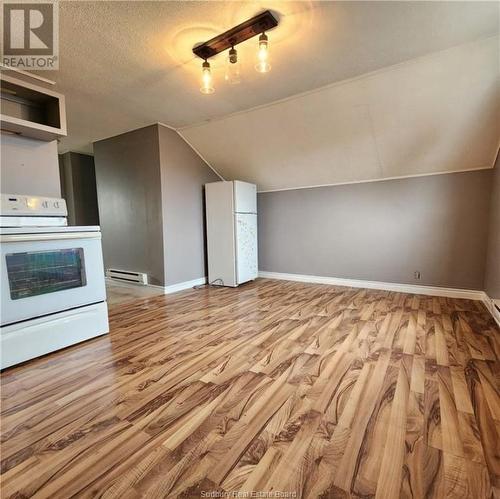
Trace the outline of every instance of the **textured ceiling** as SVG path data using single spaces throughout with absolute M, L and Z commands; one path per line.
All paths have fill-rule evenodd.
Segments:
M 225 179 L 240 179 L 257 183 L 259 191 L 282 189 L 467 170 L 492 167 L 498 150 L 500 131 L 499 37 L 492 37 L 429 55 L 350 80 L 339 83 L 276 103 L 184 129 L 179 131 Z
M 93 141 L 158 121 L 178 128 L 225 116 L 434 52 L 498 33 L 498 2 L 263 2 L 60 2 L 60 70 L 40 74 L 57 82 L 57 89 L 66 95 L 69 135 L 60 142 L 61 153 L 68 150 L 89 152 Z M 224 62 L 221 57 L 213 61 L 217 93 L 206 97 L 199 92 L 199 62 L 191 53 L 191 47 L 267 8 L 273 10 L 280 18 L 280 25 L 269 33 L 273 70 L 264 76 L 254 71 L 255 40 L 247 41 L 239 47 L 243 68 L 243 80 L 240 85 L 232 86 L 223 83 Z

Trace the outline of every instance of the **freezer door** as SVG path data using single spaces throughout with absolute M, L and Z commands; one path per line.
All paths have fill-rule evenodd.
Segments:
M 236 254 L 237 283 L 240 284 L 255 279 L 258 273 L 258 257 L 257 234 L 257 214 L 235 214 Z
M 205 184 L 206 206 L 207 238 L 208 256 L 208 272 L 209 282 L 214 284 L 234 287 L 237 286 L 236 269 L 235 228 L 233 198 L 233 182 L 216 182 Z
M 257 185 L 241 181 L 234 181 L 234 211 L 238 213 L 257 213 L 257 201 L 256 186 Z

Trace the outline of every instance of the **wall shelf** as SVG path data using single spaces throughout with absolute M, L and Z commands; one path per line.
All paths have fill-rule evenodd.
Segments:
M 1 75 L 1 111 L 0 118 L 1 130 L 11 133 L 45 141 L 51 141 L 67 135 L 64 95 L 33 84 L 5 75 Z

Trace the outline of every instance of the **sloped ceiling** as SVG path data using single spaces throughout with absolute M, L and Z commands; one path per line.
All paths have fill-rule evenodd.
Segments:
M 56 89 L 66 94 L 69 136 L 61 140 L 59 152 L 72 151 L 92 152 L 91 142 L 156 122 L 161 122 L 176 128 L 222 117 L 422 56 L 498 33 L 500 3 L 491 2 L 356 1 L 352 2 L 259 0 L 242 2 L 226 1 L 60 1 L 59 21 L 60 69 L 40 74 L 57 82 Z M 280 25 L 269 33 L 273 71 L 263 76 L 255 71 L 256 40 L 250 40 L 238 46 L 243 66 L 243 82 L 239 85 L 228 85 L 223 83 L 224 57 L 212 59 L 216 83 L 216 93 L 207 97 L 199 92 L 200 62 L 191 52 L 193 46 L 231 27 L 265 9 L 271 9 L 279 17 Z
M 495 36 L 429 55 L 357 78 L 345 81 L 259 108 L 181 130 L 181 135 L 226 179 L 241 179 L 257 183 L 260 191 L 273 190 L 475 169 L 492 167 L 497 153 L 500 134 L 499 37 Z

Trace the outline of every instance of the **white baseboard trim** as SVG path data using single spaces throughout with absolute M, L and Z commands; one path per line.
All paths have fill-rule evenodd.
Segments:
M 130 288 L 136 288 L 138 287 L 145 288 L 143 287 L 155 289 L 163 291 L 166 290 L 164 286 L 155 285 L 151 284 L 146 284 L 131 282 L 127 282 L 116 279 L 106 276 L 105 279 L 106 283 L 109 283 L 118 286 Z
M 207 278 L 205 277 L 192 280 L 178 283 L 171 285 L 166 286 L 164 289 L 164 294 L 169 294 L 188 289 L 201 285 L 206 284 Z
M 149 284 L 143 284 L 130 282 L 125 282 L 106 277 L 106 282 L 110 282 L 114 285 L 125 287 L 145 287 L 155 289 L 161 291 L 165 294 L 169 294 L 184 290 L 200 285 L 205 284 L 208 278 L 204 277 L 188 281 L 178 283 L 166 286 L 162 286 Z
M 482 300 L 484 304 L 488 310 L 495 320 L 498 326 L 500 327 L 500 312 L 495 305 L 495 301 L 491 298 L 488 296 L 486 292 L 483 292 L 483 298 Z
M 282 273 L 263 271 L 259 271 L 259 277 L 266 278 L 302 282 L 361 288 L 373 289 L 434 296 L 438 296 L 476 300 L 484 300 L 484 291 L 416 285 L 373 281 L 358 280 L 330 277 Z

